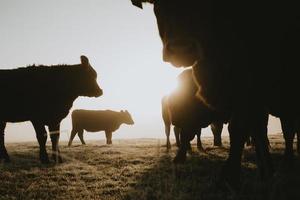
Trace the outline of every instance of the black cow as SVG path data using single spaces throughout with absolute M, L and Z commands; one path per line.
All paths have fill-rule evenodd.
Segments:
M 106 137 L 106 144 L 112 144 L 112 132 L 116 131 L 120 126 L 120 125 L 124 123 L 133 126 L 134 122 L 130 114 L 127 110 L 118 112 L 109 110 L 74 110 L 72 113 L 72 129 L 70 138 L 68 146 L 71 146 L 73 140 L 77 133 L 82 143 L 82 144 L 86 144 L 83 138 L 83 134 L 84 130 L 91 132 L 105 131 Z
M 4 159 L 7 163 L 10 160 L 4 144 L 4 130 L 7 122 L 16 122 L 31 121 L 34 127 L 40 148 L 40 159 L 42 163 L 48 163 L 49 161 L 45 146 L 47 139 L 47 134 L 45 126 L 49 127 L 51 141 L 52 143 L 53 159 L 57 162 L 62 162 L 58 147 L 60 123 L 68 114 L 73 102 L 78 96 L 99 97 L 103 93 L 97 83 L 97 74 L 90 64 L 87 56 L 81 56 L 81 64 L 72 65 L 32 66 L 9 70 L 0 70 L 0 89 L 1 93 L 0 104 L 0 159 Z
M 201 129 L 206 127 L 208 125 L 207 122 L 211 124 L 211 129 L 213 133 L 214 137 L 214 146 L 222 146 L 221 135 L 223 124 L 219 119 L 215 122 L 210 121 L 213 117 L 212 118 L 213 113 L 209 111 L 209 108 L 206 109 L 203 114 L 197 112 L 201 112 L 206 107 L 203 103 L 198 101 L 195 96 L 197 89 L 196 85 L 193 80 L 192 74 L 192 70 L 186 70 L 178 76 L 179 83 L 177 88 L 170 95 L 162 97 L 162 116 L 165 126 L 165 131 L 167 138 L 167 148 L 171 147 L 170 146 L 170 142 L 169 140 L 171 125 L 174 125 L 174 130 L 176 141 L 178 147 L 180 143 L 180 137 L 179 137 L 181 129 L 180 125 L 183 125 L 183 120 L 191 120 L 191 118 L 202 116 L 196 124 L 192 126 L 196 129 L 195 132 L 197 136 L 197 144 L 198 148 L 202 149 L 201 137 Z M 195 109 L 199 104 L 203 104 L 199 106 L 199 110 Z M 205 116 L 206 112 L 209 115 Z M 189 104 L 196 104 L 194 106 Z M 189 109 L 192 107 L 194 109 Z M 204 118 L 207 117 L 207 119 Z
M 170 62 L 175 66 L 193 66 L 194 75 L 199 87 L 198 95 L 201 100 L 208 104 L 216 110 L 230 112 L 229 126 L 230 138 L 230 151 L 223 174 L 225 179 L 237 185 L 240 177 L 241 157 L 244 144 L 248 134 L 252 134 L 255 144 L 261 178 L 272 177 L 273 171 L 266 137 L 268 113 L 281 118 L 282 121 L 289 121 L 286 125 L 291 126 L 300 114 L 300 109 L 298 105 L 300 101 L 298 77 L 300 70 L 299 66 L 300 26 L 299 22 L 300 16 L 296 2 L 254 1 L 224 1 L 212 0 L 208 1 L 198 0 L 132 0 L 135 5 L 141 6 L 141 2 L 147 2 L 154 3 L 154 9 L 160 34 L 163 44 L 163 57 L 165 61 Z M 291 141 L 295 132 L 293 127 L 289 127 L 289 132 L 284 131 L 286 140 L 286 155 L 292 155 Z
M 169 96 L 164 96 L 162 99 L 162 116 L 164 123 L 165 129 L 165 133 L 167 138 L 167 142 L 166 143 L 167 149 L 171 148 L 170 137 L 171 128 L 172 124 L 174 126 L 173 128 L 177 147 L 181 147 L 180 146 L 181 137 L 185 137 L 182 134 L 181 136 L 182 128 L 173 124 L 177 122 L 172 122 L 172 117 L 177 114 L 181 115 L 181 113 L 175 113 L 170 110 L 171 109 L 169 105 Z M 214 122 L 210 124 L 211 130 L 213 134 L 214 138 L 214 146 L 222 146 L 222 142 L 221 135 L 223 127 L 223 122 Z M 192 126 L 196 129 L 192 130 L 197 137 L 197 148 L 201 150 L 203 150 L 203 148 L 201 140 L 201 134 L 202 128 L 206 128 L 207 124 L 202 124 L 200 120 L 196 125 Z M 199 110 L 193 110 L 193 112 L 199 112 Z M 198 100 L 197 103 L 201 103 Z M 189 115 L 192 117 L 193 115 L 194 114 Z M 189 150 L 192 147 L 188 147 Z M 186 119 L 181 119 L 184 120 Z M 196 127 L 199 126 L 198 128 Z
M 209 108 L 204 104 L 197 99 L 195 95 L 197 90 L 197 87 L 193 79 L 192 70 L 190 69 L 182 72 L 178 77 L 179 82 L 178 86 L 169 96 L 164 98 L 162 103 L 163 113 L 163 118 L 165 123 L 167 138 L 167 145 L 168 147 L 169 139 L 170 126 L 172 123 L 175 127 L 176 133 L 180 133 L 180 139 L 178 142 L 179 137 L 177 135 L 177 144 L 180 140 L 180 148 L 174 160 L 175 164 L 186 159 L 186 152 L 190 146 L 190 142 L 194 137 L 196 133 L 198 134 L 197 143 L 198 147 L 202 148 L 200 137 L 201 132 L 201 128 L 204 128 L 212 124 L 211 127 L 214 134 L 214 145 L 218 146 L 222 145 L 221 139 L 221 135 L 223 124 L 226 120 L 227 116 L 214 111 Z

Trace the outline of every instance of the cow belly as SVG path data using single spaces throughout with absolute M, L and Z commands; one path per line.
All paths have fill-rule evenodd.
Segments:
M 37 120 L 43 122 L 47 124 L 54 121 L 59 122 L 68 114 L 68 111 L 69 107 L 63 108 L 60 106 L 52 106 L 50 109 L 47 104 L 34 106 L 33 104 L 29 105 L 23 104 L 16 104 L 13 106 L 0 106 L 0 119 L 1 121 L 10 122 L 21 122 L 26 121 Z
M 79 122 L 79 126 L 77 126 L 89 132 L 94 132 L 103 131 L 107 130 L 108 126 L 107 123 L 99 122 L 95 120 L 91 120 L 87 121 L 81 121 Z

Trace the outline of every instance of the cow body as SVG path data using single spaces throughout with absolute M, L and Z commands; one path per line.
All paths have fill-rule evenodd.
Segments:
M 291 123 L 286 123 L 291 131 L 285 131 L 286 141 L 292 141 L 295 132 L 293 126 L 294 122 L 300 114 L 300 108 L 298 104 L 300 100 L 298 78 L 300 72 L 299 65 L 300 26 L 299 21 L 300 17 L 296 2 L 242 1 L 212 1 L 191 0 L 187 1 L 177 0 L 163 0 L 157 1 L 139 0 L 132 0 L 136 5 L 141 6 L 141 2 L 154 2 L 154 9 L 160 34 L 163 44 L 163 59 L 177 67 L 193 66 L 194 75 L 199 87 L 198 95 L 202 101 L 219 111 L 225 111 L 230 113 L 229 127 L 230 137 L 230 152 L 225 166 L 223 175 L 227 181 L 238 187 L 240 178 L 241 158 L 244 143 L 248 134 L 252 135 L 255 142 L 258 159 L 258 166 L 262 178 L 270 177 L 273 173 L 266 135 L 268 118 L 269 113 Z M 286 142 L 286 155 L 292 155 L 292 142 Z
M 171 109 L 168 101 L 169 97 L 170 96 L 164 96 L 162 99 L 162 117 L 164 122 L 165 128 L 165 133 L 167 137 L 167 148 L 170 148 L 171 146 L 169 138 L 172 124 L 174 127 L 174 133 L 176 141 L 176 145 L 180 148 L 180 138 L 185 136 L 180 136 L 181 131 L 183 124 L 182 122 L 175 126 L 176 122 L 177 121 L 170 121 L 172 120 L 172 116 L 176 115 L 180 115 L 182 113 L 175 113 L 170 110 Z M 223 122 L 222 122 L 216 121 L 218 122 L 211 122 L 210 126 L 214 137 L 214 146 L 222 146 L 221 134 L 223 126 Z M 193 130 L 191 131 L 196 134 L 197 138 L 197 146 L 199 149 L 203 149 L 201 139 L 201 128 L 205 128 L 209 125 L 200 121 L 199 122 L 194 124 L 191 126 Z M 193 110 L 193 112 L 202 112 L 197 110 Z M 193 113 L 191 113 L 191 116 L 193 116 Z M 212 118 L 208 119 L 212 121 Z M 184 120 L 186 119 L 182 119 L 180 120 Z M 199 101 L 196 102 L 199 103 Z
M 197 144 L 198 148 L 202 148 L 201 140 L 200 139 L 201 129 L 205 128 L 211 124 L 211 127 L 214 134 L 214 145 L 218 146 L 222 146 L 221 138 L 221 134 L 224 122 L 226 122 L 227 117 L 224 112 L 223 114 L 214 111 L 207 107 L 204 103 L 199 101 L 195 96 L 197 88 L 192 76 L 192 70 L 190 69 L 182 72 L 178 77 L 179 82 L 178 87 L 170 95 L 163 98 L 162 101 L 162 111 L 165 127 L 167 138 L 167 148 L 169 143 L 170 126 L 172 123 L 175 127 L 174 130 L 177 144 L 180 144 L 178 152 L 174 160 L 175 162 L 179 162 L 185 159 L 186 155 L 186 151 L 190 146 L 190 142 L 194 137 L 197 133 Z
M 40 147 L 40 160 L 44 163 L 49 162 L 47 153 L 45 148 L 45 144 L 47 139 L 47 133 L 44 126 L 49 126 L 50 135 L 52 143 L 53 157 L 55 160 L 61 162 L 62 160 L 59 154 L 58 144 L 59 136 L 60 122 L 67 116 L 69 111 L 73 104 L 73 101 L 79 96 L 92 96 L 97 97 L 102 95 L 102 91 L 99 87 L 96 81 L 97 74 L 89 64 L 87 57 L 83 56 L 81 58 L 82 63 L 77 65 L 38 66 L 31 66 L 23 68 L 8 70 L 0 70 L 0 89 L 1 93 L 0 104 L 0 142 L 0 159 L 5 159 L 6 162 L 10 160 L 4 145 L 4 130 L 7 122 L 15 122 L 32 121 Z
M 112 144 L 112 132 L 116 131 L 123 123 L 128 124 L 132 124 L 134 123 L 128 111 L 123 111 L 119 112 L 108 110 L 74 110 L 72 113 L 72 129 L 71 136 L 69 142 L 70 147 L 74 138 L 77 132 L 82 144 L 86 144 L 83 138 L 83 134 L 84 130 L 91 132 L 105 131 L 107 142 L 107 144 Z

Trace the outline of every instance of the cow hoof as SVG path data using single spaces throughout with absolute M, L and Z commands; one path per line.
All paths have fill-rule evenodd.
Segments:
M 9 163 L 10 161 L 9 154 L 8 156 L 7 152 L 2 153 L 1 151 L 0 153 L 0 161 L 3 160 L 4 160 L 5 163 Z
M 218 139 L 214 139 L 214 146 L 222 146 L 222 142 L 221 138 L 216 138 Z
M 214 146 L 218 147 L 222 147 L 223 146 L 222 143 L 214 143 Z
M 8 157 L 4 159 L 4 163 L 10 163 L 11 161 L 9 157 Z
M 174 159 L 173 160 L 174 164 L 183 164 L 186 160 L 186 155 L 176 155 Z
M 40 157 L 40 162 L 43 164 L 49 164 L 50 162 L 48 156 L 46 157 Z
M 47 164 L 45 165 L 50 164 L 50 161 L 48 160 L 40 160 L 41 164 Z
M 171 149 L 171 144 L 169 143 L 166 144 L 167 149 Z

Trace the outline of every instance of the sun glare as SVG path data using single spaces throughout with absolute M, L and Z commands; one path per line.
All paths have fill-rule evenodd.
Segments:
M 1 12 L 0 24 L 2 25 L 0 43 L 1 67 L 14 68 L 29 65 L 34 63 L 50 65 L 55 64 L 76 64 L 80 62 L 80 55 L 87 55 L 91 64 L 98 74 L 98 82 L 103 91 L 103 96 L 96 98 L 79 97 L 74 103 L 72 109 L 98 109 L 129 110 L 135 122 L 134 126 L 122 126 L 113 137 L 118 138 L 138 137 L 165 138 L 164 126 L 161 114 L 161 98 L 173 91 L 177 84 L 177 75 L 184 69 L 178 69 L 162 61 L 162 46 L 157 27 L 152 5 L 145 4 L 143 11 L 137 9 L 127 1 L 118 0 L 118 3 L 111 1 L 94 1 L 90 4 L 82 1 L 77 1 L 72 5 L 66 1 L 62 1 L 59 7 L 53 1 L 41 2 L 34 2 L 34 8 L 29 2 L 7 3 L 5 12 Z M 6 141 L 14 141 L 35 140 L 35 133 L 30 122 L 17 124 L 13 123 L 8 125 L 6 129 Z M 61 139 L 67 141 L 72 128 L 70 114 L 63 121 L 61 125 L 62 132 Z M 86 133 L 86 139 L 103 139 L 105 134 L 101 133 Z M 29 16 L 27 10 L 31 11 Z

